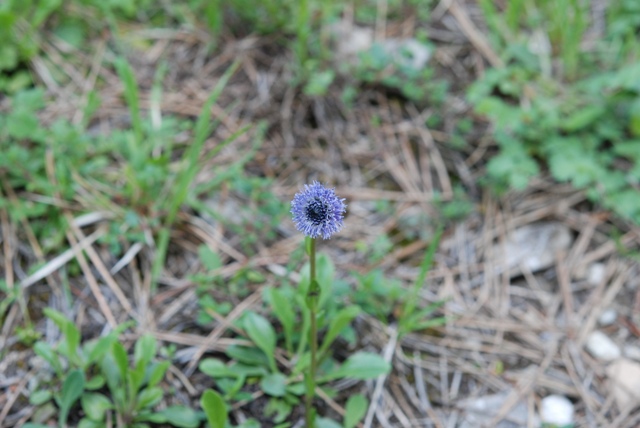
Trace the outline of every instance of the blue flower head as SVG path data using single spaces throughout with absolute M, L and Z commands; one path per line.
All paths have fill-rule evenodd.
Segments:
M 345 199 L 338 198 L 334 190 L 326 187 L 316 181 L 309 185 L 305 185 L 303 190 L 297 193 L 291 203 L 291 211 L 296 228 L 304 234 L 312 238 L 316 238 L 322 236 L 323 239 L 328 239 L 343 227 L 343 216 L 346 210 Z

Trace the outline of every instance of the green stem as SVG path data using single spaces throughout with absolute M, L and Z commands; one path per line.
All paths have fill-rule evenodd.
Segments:
M 319 287 L 316 278 L 316 243 L 315 239 L 311 239 L 309 248 L 310 266 L 310 277 L 309 288 L 307 294 L 307 303 L 310 313 L 310 335 L 309 339 L 311 355 L 311 360 L 309 370 L 307 374 L 305 404 L 305 418 L 307 428 L 314 428 L 315 412 L 313 408 L 313 399 L 315 395 L 315 384 L 317 365 L 317 324 L 316 315 Z

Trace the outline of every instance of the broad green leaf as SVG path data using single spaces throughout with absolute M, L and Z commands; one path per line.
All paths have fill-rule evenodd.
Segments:
M 300 338 L 298 344 L 296 352 L 297 355 L 302 355 L 307 347 L 307 339 L 309 336 L 311 319 L 310 315 L 310 311 L 306 304 L 303 295 L 295 295 L 295 301 L 298 308 L 300 308 L 301 313 L 302 317 L 302 324 L 299 331 Z
M 84 345 L 85 354 L 87 357 L 87 362 L 88 364 L 100 361 L 106 354 L 117 339 L 115 335 L 110 334 L 93 341 L 89 342 Z
M 105 428 L 105 423 L 101 421 L 96 421 L 92 420 L 87 417 L 83 418 L 82 418 L 78 424 L 77 428 Z
M 79 370 L 72 370 L 66 378 L 62 386 L 59 405 L 60 405 L 59 422 L 62 425 L 66 425 L 66 421 L 70 410 L 73 405 L 83 393 L 85 380 L 83 372 Z
M 197 414 L 193 409 L 181 406 L 171 406 L 159 412 L 165 416 L 168 423 L 174 426 L 182 428 L 196 428 L 200 426 L 200 420 Z
M 128 360 L 127 353 L 123 345 L 119 342 L 114 342 L 112 349 L 112 354 L 120 374 L 122 380 L 127 378 Z
M 318 308 L 322 308 L 326 305 L 327 300 L 331 298 L 334 278 L 335 276 L 335 267 L 330 257 L 326 254 L 318 252 L 316 264 L 317 275 L 316 279 L 321 289 Z
M 206 358 L 199 363 L 199 367 L 200 371 L 214 378 L 223 377 L 235 377 L 235 374 L 228 368 L 224 362 L 218 359 L 212 358 Z
M 87 381 L 85 385 L 85 389 L 90 390 L 95 390 L 99 389 L 103 387 L 105 383 L 105 379 L 104 376 L 100 375 L 96 375 L 87 380 Z
M 148 387 L 152 387 L 156 385 L 163 379 L 168 368 L 170 364 L 170 361 L 164 361 L 154 365 L 148 380 Z
M 225 428 L 228 418 L 226 405 L 220 394 L 208 388 L 202 395 L 200 403 L 205 413 L 208 422 L 211 428 Z
M 199 245 L 198 250 L 199 258 L 207 270 L 215 270 L 221 267 L 222 263 L 219 255 L 212 250 L 212 249 L 205 245 Z
M 235 427 L 238 428 L 261 428 L 261 424 L 256 420 L 254 419 L 250 419 Z
M 54 309 L 50 308 L 44 308 L 43 313 L 54 322 L 62 333 L 65 333 L 66 331 L 67 324 L 71 323 L 64 314 Z
M 145 334 L 138 339 L 135 345 L 134 354 L 134 364 L 137 365 L 142 362 L 145 366 L 154 358 L 156 354 L 157 346 L 156 340 L 153 336 L 149 334 Z
M 39 341 L 35 343 L 34 348 L 34 352 L 41 357 L 47 361 L 56 371 L 60 373 L 62 371 L 62 367 L 57 355 L 54 352 L 52 348 L 48 343 Z
M 131 369 L 130 367 L 127 371 L 127 375 L 129 390 L 133 396 L 138 393 L 141 387 L 145 377 L 147 367 L 144 361 L 139 361 L 135 368 Z
M 291 303 L 284 295 L 281 290 L 274 288 L 270 288 L 270 301 L 274 313 L 282 325 L 284 332 L 287 351 L 293 352 L 293 336 L 295 320 L 295 312 Z
M 266 376 L 261 379 L 260 384 L 261 389 L 267 394 L 276 397 L 280 397 L 284 396 L 286 392 L 287 380 L 286 376 L 280 373 L 274 373 Z
M 147 407 L 153 406 L 160 402 L 163 396 L 163 390 L 158 387 L 147 387 L 141 391 L 138 395 L 136 405 L 137 410 L 141 410 Z
M 363 394 L 357 394 L 350 397 L 347 402 L 345 408 L 345 413 L 343 423 L 343 428 L 354 428 L 358 423 L 365 415 L 368 407 L 368 400 Z
M 591 105 L 580 108 L 575 112 L 574 112 L 561 123 L 561 126 L 564 131 L 571 132 L 575 132 L 595 123 L 598 119 L 606 113 L 607 109 L 601 105 Z
M 73 323 L 69 321 L 65 327 L 65 331 L 66 355 L 73 361 L 79 363 L 77 353 L 78 347 L 80 343 L 80 331 Z
M 303 395 L 305 392 L 305 386 L 303 382 L 297 382 L 299 383 L 294 383 L 288 384 L 286 389 L 288 393 L 290 393 L 299 396 Z
M 50 400 L 52 397 L 52 392 L 49 390 L 39 390 L 32 393 L 29 398 L 29 403 L 33 405 L 39 406 Z
M 237 361 L 250 365 L 269 367 L 269 360 L 265 354 L 258 349 L 253 347 L 249 347 L 234 345 L 230 345 L 225 352 L 228 357 Z
M 83 395 L 81 399 L 82 409 L 87 416 L 94 421 L 103 421 L 107 410 L 113 409 L 113 405 L 107 397 L 99 393 L 89 393 Z
M 315 428 L 341 428 L 341 425 L 333 420 L 328 418 L 320 417 L 321 418 L 316 418 L 315 423 Z
M 319 354 L 322 355 L 326 352 L 331 344 L 342 330 L 350 324 L 353 319 L 359 315 L 361 311 L 358 306 L 349 306 L 339 311 L 331 320 L 328 331 L 320 348 Z
M 261 377 L 265 376 L 269 373 L 267 369 L 263 366 L 258 366 L 248 365 L 240 363 L 236 363 L 228 366 L 230 373 L 237 377 Z
M 250 338 L 265 354 L 269 360 L 270 365 L 272 372 L 277 372 L 277 367 L 275 361 L 275 356 L 276 336 L 275 331 L 269 322 L 266 318 L 254 312 L 248 312 L 244 318 L 244 328 Z
M 292 405 L 288 402 L 283 399 L 280 399 L 272 397 L 272 398 L 268 400 L 266 407 L 264 409 L 264 415 L 267 416 L 275 423 L 274 428 L 276 427 L 289 426 L 285 421 L 291 413 L 292 409 Z
M 340 367 L 321 378 L 321 382 L 325 382 L 331 380 L 341 378 L 350 378 L 363 380 L 375 378 L 390 371 L 390 364 L 377 354 L 365 352 L 358 352 L 347 359 Z

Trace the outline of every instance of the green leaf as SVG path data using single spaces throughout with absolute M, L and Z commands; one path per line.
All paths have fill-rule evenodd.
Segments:
M 109 335 L 102 337 L 98 340 L 89 342 L 84 345 L 84 350 L 87 357 L 87 364 L 89 364 L 101 361 L 113 344 L 117 339 L 116 335 L 109 334 Z
M 148 380 L 148 386 L 151 387 L 155 386 L 163 379 L 168 368 L 170 364 L 170 361 L 164 361 L 154 365 Z
M 358 352 L 350 357 L 337 369 L 322 377 L 320 382 L 324 382 L 340 378 L 348 378 L 364 380 L 377 378 L 380 375 L 388 373 L 391 369 L 390 364 L 377 354 L 365 352 Z
M 212 249 L 205 245 L 199 245 L 198 250 L 199 258 L 207 270 L 215 270 L 221 267 L 222 263 L 219 255 L 212 250 Z
M 632 104 L 630 108 L 629 114 L 630 118 L 629 119 L 629 129 L 634 137 L 640 137 L 640 97 L 638 97 Z
M 286 389 L 288 393 L 290 393 L 299 396 L 303 395 L 305 392 L 305 385 L 302 381 L 297 383 L 292 383 L 288 384 Z
M 64 332 L 66 325 L 69 321 L 64 314 L 54 309 L 50 308 L 44 308 L 43 313 L 55 323 L 62 332 Z
M 357 394 L 350 397 L 347 402 L 345 408 L 345 414 L 343 422 L 343 428 L 354 428 L 358 423 L 365 415 L 368 407 L 368 401 L 366 397 L 361 394 Z
M 248 312 L 244 318 L 244 328 L 250 338 L 265 354 L 269 360 L 270 365 L 272 372 L 277 372 L 277 368 L 275 360 L 275 356 L 276 336 L 275 331 L 269 322 L 266 318 L 254 312 Z
M 487 165 L 487 171 L 493 178 L 504 182 L 516 190 L 522 190 L 528 185 L 529 179 L 539 173 L 539 169 L 538 165 L 535 161 L 527 152 L 520 141 L 502 134 L 501 143 L 502 148 L 499 154 L 491 158 Z M 495 138 L 498 139 L 498 134 Z
M 291 353 L 293 352 L 293 337 L 295 321 L 295 312 L 291 303 L 284 295 L 281 290 L 274 288 L 269 289 L 270 297 L 270 302 L 274 313 L 282 325 L 284 332 L 287 351 Z
M 103 387 L 105 383 L 105 379 L 104 376 L 100 375 L 96 375 L 87 380 L 87 381 L 85 385 L 85 389 L 90 390 L 95 390 L 99 389 Z
M 52 392 L 49 390 L 39 390 L 32 393 L 29 398 L 29 403 L 36 406 L 39 406 L 50 400 L 52 397 Z
M 124 57 L 120 57 L 116 59 L 115 64 L 118 74 L 124 86 L 124 96 L 130 111 L 131 123 L 134 131 L 135 137 L 129 147 L 129 160 L 136 164 L 141 160 L 143 155 L 140 146 L 143 142 L 143 131 L 142 122 L 139 105 L 139 93 L 134 71 Z
M 66 325 L 64 333 L 65 333 L 66 343 L 66 355 L 73 361 L 79 363 L 77 352 L 80 342 L 80 331 L 72 322 L 68 322 Z
M 138 339 L 135 345 L 134 356 L 134 363 L 136 366 L 141 363 L 145 365 L 149 364 L 156 355 L 157 347 L 156 339 L 150 334 L 145 334 Z
M 263 377 L 260 383 L 260 387 L 266 394 L 277 397 L 281 397 L 285 395 L 286 391 L 287 381 L 287 377 L 280 373 L 274 373 Z
M 331 297 L 335 273 L 335 267 L 331 259 L 327 254 L 319 253 L 317 256 L 316 266 L 317 274 L 316 278 L 320 287 L 320 294 L 318 308 L 323 308 Z
M 569 116 L 561 123 L 561 127 L 564 131 L 571 132 L 576 132 L 593 124 L 608 111 L 603 105 L 591 105 L 580 108 Z
M 331 344 L 335 339 L 351 322 L 351 321 L 361 313 L 361 309 L 357 306 L 349 306 L 339 311 L 332 319 L 330 323 L 329 328 L 320 349 L 319 354 L 322 355 L 326 352 Z
M 85 377 L 83 372 L 79 370 L 71 370 L 63 383 L 60 398 L 60 403 L 59 424 L 62 426 L 66 425 L 66 422 L 70 409 L 82 394 L 84 390 Z
M 62 373 L 62 367 L 57 355 L 54 352 L 52 347 L 48 343 L 39 341 L 35 343 L 34 348 L 34 352 L 41 357 L 47 361 L 58 373 Z
M 203 393 L 200 402 L 206 416 L 208 422 L 211 428 L 225 428 L 228 418 L 226 405 L 220 394 L 213 390 L 209 389 Z
M 158 412 L 166 417 L 166 422 L 180 428 L 196 428 L 200 426 L 200 420 L 196 412 L 192 409 L 181 406 L 171 406 Z
M 325 71 L 317 72 L 313 72 L 310 76 L 308 81 L 303 90 L 306 95 L 313 96 L 320 96 L 325 95 L 329 87 L 333 81 L 335 77 L 335 72 L 331 70 L 327 70 Z
M 582 140 L 575 138 L 559 138 L 549 142 L 551 147 L 554 142 L 558 145 L 550 152 L 549 161 L 549 166 L 554 178 L 560 181 L 571 181 L 573 185 L 578 188 L 584 187 L 592 183 L 599 181 L 601 177 L 606 176 L 607 172 L 600 163 L 600 159 L 596 155 L 595 150 L 590 150 L 582 144 Z
M 113 405 L 107 397 L 99 393 L 89 393 L 83 395 L 81 399 L 82 409 L 88 417 L 94 421 L 103 421 L 107 410 L 113 409 Z
M 218 359 L 212 358 L 206 358 L 199 363 L 199 367 L 200 371 L 214 378 L 225 377 L 235 377 L 235 374 L 228 368 L 224 362 Z
M 256 366 L 260 366 L 269 367 L 269 360 L 265 354 L 258 349 L 253 347 L 249 347 L 236 345 L 231 345 L 226 349 L 225 354 L 230 358 L 243 363 Z
M 10 136 L 19 139 L 26 139 L 34 136 L 34 132 L 38 130 L 40 126 L 37 118 L 33 112 L 17 110 L 11 113 L 6 125 L 6 130 Z
M 269 373 L 265 367 L 261 366 L 246 365 L 241 363 L 229 365 L 230 372 L 234 374 L 236 377 L 240 377 L 244 378 L 249 377 L 262 377 L 268 375 Z
M 282 427 L 284 426 L 288 428 L 291 425 L 284 422 L 291 413 L 292 409 L 292 405 L 288 402 L 282 399 L 275 398 L 271 398 L 268 402 L 264 409 L 264 415 L 270 418 L 275 423 L 274 427 Z
M 339 424 L 333 420 L 328 418 L 320 417 L 321 418 L 316 418 L 315 423 L 315 427 L 318 428 L 341 428 L 340 424 Z
M 128 360 L 127 353 L 123 345 L 119 342 L 114 342 L 112 349 L 112 354 L 115 361 L 121 377 L 123 380 L 127 378 Z
M 163 390 L 158 387 L 147 387 L 141 391 L 138 395 L 136 403 L 136 407 L 139 411 L 147 407 L 151 407 L 159 403 L 163 396 Z

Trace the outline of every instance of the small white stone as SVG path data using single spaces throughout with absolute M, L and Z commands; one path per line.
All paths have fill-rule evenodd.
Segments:
M 607 367 L 606 372 L 610 380 L 609 387 L 620 410 L 628 407 L 633 403 L 637 404 L 640 403 L 640 364 L 623 358 L 616 361 Z
M 606 268 L 603 263 L 595 263 L 590 265 L 587 272 L 587 281 L 589 285 L 596 286 L 598 285 L 604 280 Z
M 609 337 L 600 331 L 596 330 L 591 333 L 587 338 L 586 347 L 589 352 L 595 357 L 607 361 L 611 361 L 620 357 L 621 355 L 621 350 Z
M 623 352 L 624 356 L 628 358 L 633 360 L 640 361 L 640 348 L 639 346 L 631 345 L 625 345 L 623 349 Z
M 540 271 L 554 265 L 557 253 L 567 251 L 571 246 L 573 239 L 569 227 L 561 223 L 551 223 L 532 224 L 519 228 L 509 234 L 505 242 L 497 244 L 492 253 L 504 263 L 504 267 L 510 270 L 510 276 L 515 276 L 521 272 L 521 268 L 525 267 L 532 272 Z
M 571 401 L 567 398 L 561 395 L 551 395 L 541 399 L 541 422 L 544 424 L 548 424 L 558 426 L 566 426 L 574 423 L 574 407 Z
M 599 324 L 602 326 L 607 326 L 613 324 L 617 318 L 617 313 L 615 309 L 611 308 L 609 308 L 602 312 L 598 320 Z

